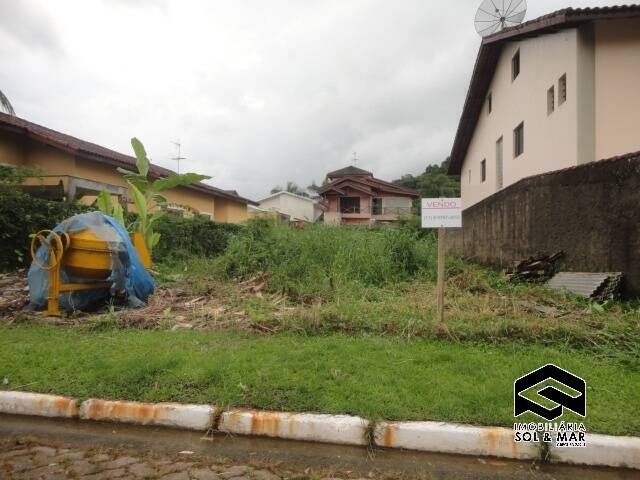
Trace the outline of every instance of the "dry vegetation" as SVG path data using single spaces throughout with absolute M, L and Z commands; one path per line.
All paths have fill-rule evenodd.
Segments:
M 75 313 L 59 320 L 28 312 L 11 313 L 0 321 L 0 378 L 8 379 L 5 387 L 87 397 L 219 404 L 267 409 L 359 414 L 368 418 L 437 420 L 505 426 L 513 422 L 512 390 L 514 378 L 551 361 L 589 380 L 589 429 L 597 432 L 636 435 L 640 430 L 636 413 L 640 378 L 640 312 L 636 303 L 607 302 L 599 305 L 532 284 L 511 283 L 499 273 L 452 258 L 448 260 L 446 329 L 435 322 L 434 238 L 406 228 L 373 230 L 312 227 L 299 230 L 257 224 L 235 237 L 221 256 L 211 259 L 183 256 L 156 265 L 157 290 L 146 307 L 135 311 L 113 305 L 96 314 Z M 61 323 L 69 325 L 38 325 L 34 323 Z
M 158 288 L 145 308 L 134 310 L 111 306 L 97 314 L 74 313 L 63 319 L 51 319 L 38 314 L 19 311 L 25 296 L 24 280 L 7 276 L 0 278 L 0 287 L 10 294 L 0 307 L 6 323 L 30 322 L 80 325 L 95 330 L 114 328 L 177 330 L 235 330 L 268 334 L 287 332 L 317 335 L 337 333 L 484 342 L 523 342 L 594 349 L 612 354 L 617 352 L 640 353 L 640 310 L 635 303 L 610 302 L 598 305 L 562 292 L 550 292 L 541 285 L 510 282 L 500 273 L 455 259 L 447 260 L 446 327 L 437 324 L 433 260 L 434 238 L 409 228 L 369 230 L 314 227 L 300 231 L 258 222 L 236 237 L 222 256 L 212 259 L 189 257 L 156 265 Z

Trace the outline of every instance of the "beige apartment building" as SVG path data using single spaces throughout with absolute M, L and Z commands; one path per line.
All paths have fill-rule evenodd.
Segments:
M 483 39 L 476 62 L 452 151 L 449 173 L 460 175 L 463 205 L 467 208 L 522 178 L 640 150 L 640 5 L 583 9 L 565 9 L 499 32 Z

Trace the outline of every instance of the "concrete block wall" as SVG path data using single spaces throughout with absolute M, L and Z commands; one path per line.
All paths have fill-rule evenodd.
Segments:
M 624 293 L 628 297 L 640 296 L 640 152 L 635 153 L 526 178 L 504 189 L 463 211 L 463 228 L 447 231 L 448 253 L 462 255 L 480 263 L 501 267 L 508 266 L 511 262 L 540 252 L 551 253 L 562 249 L 566 253 L 563 269 L 569 271 L 603 272 L 620 271 L 625 273 Z

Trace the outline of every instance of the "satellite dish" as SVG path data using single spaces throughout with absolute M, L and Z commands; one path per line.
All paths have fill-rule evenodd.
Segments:
M 508 27 L 519 25 L 524 19 L 526 12 L 526 0 L 483 0 L 475 16 L 475 27 L 478 34 L 483 37 L 490 35 Z

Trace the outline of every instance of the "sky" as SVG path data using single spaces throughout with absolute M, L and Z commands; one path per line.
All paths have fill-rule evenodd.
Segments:
M 428 164 L 439 163 L 449 155 L 480 42 L 473 23 L 480 0 L 234 0 L 0 0 L 0 88 L 12 103 L 17 115 L 30 121 L 131 155 L 130 137 L 141 138 L 153 163 L 176 170 L 177 141 L 181 142 L 180 172 L 193 171 L 212 176 L 208 183 L 259 200 L 275 186 L 290 180 L 304 187 L 314 182 L 321 183 L 327 172 L 355 163 L 382 179 L 393 180 L 407 173 L 420 174 Z M 608 2 L 529 0 L 525 21 L 564 7 L 603 6 Z

